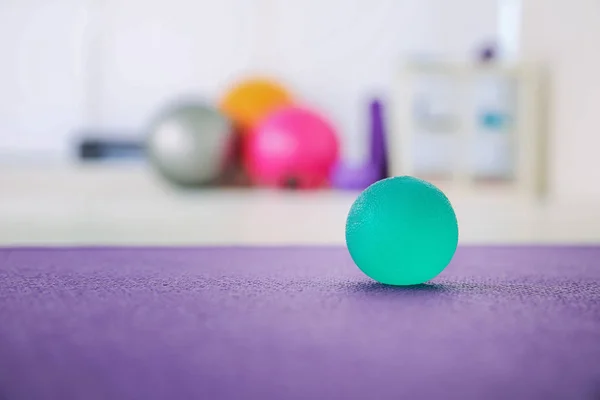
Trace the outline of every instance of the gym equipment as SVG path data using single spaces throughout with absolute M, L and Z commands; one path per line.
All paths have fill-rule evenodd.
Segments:
M 322 187 L 328 183 L 331 170 L 338 157 L 339 151 L 339 144 L 334 128 L 322 117 L 313 111 L 300 107 L 292 106 L 278 110 L 266 118 L 253 132 L 248 138 L 245 151 L 245 164 L 249 175 L 253 182 L 260 185 L 279 187 L 298 188 L 302 189 Z
M 362 192 L 355 201 L 348 214 L 346 226 L 346 241 L 349 252 L 356 265 L 368 276 L 381 283 L 392 285 L 414 285 L 423 283 L 435 277 L 449 264 L 457 248 L 459 233 L 456 215 L 450 202 L 443 192 L 428 182 L 409 176 L 386 178 L 375 183 Z
M 265 78 L 254 78 L 242 81 L 231 88 L 222 99 L 220 107 L 223 112 L 234 122 L 241 133 L 247 133 L 253 129 L 260 121 L 277 108 L 292 105 L 292 96 L 283 86 L 276 82 Z
M 331 178 L 332 186 L 341 189 L 355 190 L 358 189 L 362 190 L 380 179 L 387 177 L 387 160 L 385 143 L 384 120 L 382 106 L 381 102 L 375 98 L 370 104 L 369 110 L 371 126 L 370 137 L 370 150 L 369 157 L 365 164 L 356 166 L 342 160 L 334 167 Z
M 167 108 L 157 116 L 151 124 L 146 144 L 147 153 L 151 163 L 159 173 L 172 183 L 182 186 L 190 186 L 203 185 L 214 182 L 220 178 L 231 160 L 234 136 L 231 122 L 224 115 L 214 108 L 198 101 L 182 101 Z

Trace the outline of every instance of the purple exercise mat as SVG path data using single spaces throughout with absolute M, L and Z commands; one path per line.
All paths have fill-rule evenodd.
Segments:
M 598 399 L 600 395 L 600 247 L 482 247 L 460 248 L 449 268 L 430 284 L 409 288 L 393 288 L 374 283 L 356 268 L 344 248 L 242 248 L 0 249 L 0 400 L 35 399 L 403 399 Z

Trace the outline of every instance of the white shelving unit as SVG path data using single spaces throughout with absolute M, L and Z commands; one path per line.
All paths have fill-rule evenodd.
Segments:
M 388 142 L 391 175 L 411 175 L 424 178 L 446 190 L 468 194 L 496 191 L 537 199 L 544 194 L 545 170 L 545 156 L 544 111 L 545 87 L 542 69 L 537 66 L 521 64 L 510 66 L 490 64 L 428 63 L 406 63 L 399 69 L 395 82 Z

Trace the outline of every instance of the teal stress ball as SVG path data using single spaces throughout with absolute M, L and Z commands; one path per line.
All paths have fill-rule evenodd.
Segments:
M 447 197 L 438 188 L 427 182 L 413 177 L 403 176 L 388 178 L 374 183 L 360 194 L 350 209 L 346 224 L 346 243 L 352 259 L 366 275 L 379 282 L 394 285 L 411 285 L 423 283 L 437 276 L 451 261 L 458 244 L 458 226 L 455 213 Z

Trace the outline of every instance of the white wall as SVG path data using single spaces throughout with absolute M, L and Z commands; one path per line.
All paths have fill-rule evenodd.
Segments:
M 269 72 L 289 85 L 299 98 L 323 110 L 335 122 L 345 139 L 347 153 L 356 158 L 365 150 L 362 141 L 366 128 L 366 102 L 371 94 L 385 96 L 394 66 L 401 54 L 431 52 L 463 57 L 472 52 L 474 45 L 493 36 L 496 29 L 496 0 L 113 0 L 4 0 L 0 5 L 0 106 L 0 152 L 44 150 L 54 154 L 64 154 L 74 132 L 82 128 L 120 132 L 138 131 L 158 107 L 179 94 L 197 93 L 211 99 L 218 98 L 226 86 L 245 72 Z
M 64 0 L 53 2 L 38 0 L 5 0 L 0 3 L 0 156 L 22 152 L 27 153 L 64 154 L 66 139 L 76 127 L 82 123 L 82 111 L 84 95 L 83 37 L 87 18 L 86 4 L 77 0 Z
M 96 22 L 102 34 L 102 41 L 98 46 L 100 67 L 97 71 L 96 79 L 102 82 L 95 94 L 97 100 L 94 115 L 96 120 L 93 124 L 107 130 L 138 130 L 158 107 L 176 96 L 184 94 L 198 94 L 212 100 L 227 82 L 251 65 L 251 59 L 256 46 L 253 23 L 255 19 L 252 0 L 189 1 L 183 0 L 154 1 L 150 0 L 105 0 L 101 14 Z
M 549 121 L 550 133 L 550 189 L 557 195 L 563 198 L 600 198 L 600 2 L 596 0 L 526 0 L 523 6 L 523 55 L 527 58 L 547 63 L 552 79 Z

